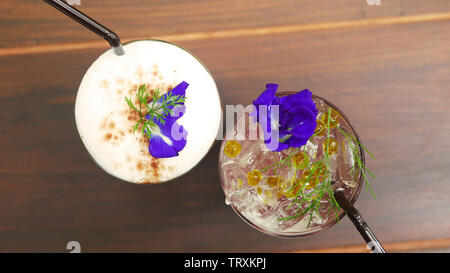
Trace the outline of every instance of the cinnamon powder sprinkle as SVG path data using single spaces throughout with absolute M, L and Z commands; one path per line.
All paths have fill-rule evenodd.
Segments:
M 107 133 L 104 137 L 105 142 L 106 141 L 111 139 L 112 138 L 112 134 L 111 133 Z

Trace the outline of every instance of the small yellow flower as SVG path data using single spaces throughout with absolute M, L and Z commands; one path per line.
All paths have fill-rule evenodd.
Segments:
M 247 177 L 248 183 L 250 186 L 255 186 L 259 184 L 259 183 L 263 178 L 261 171 L 258 168 L 247 173 Z
M 278 194 L 279 196 L 283 196 L 283 195 L 289 198 L 292 198 L 296 196 L 300 190 L 301 189 L 301 185 L 296 179 L 293 183 L 292 180 L 286 180 L 279 184 L 278 189 Z
M 320 136 L 324 136 L 327 131 L 326 126 L 323 120 L 322 119 L 318 119 L 317 121 L 317 125 L 314 133 L 316 134 L 314 135 Z
M 318 179 L 316 173 L 311 174 L 310 170 L 305 170 L 307 171 L 303 172 L 301 180 L 301 185 L 306 184 L 304 187 L 304 189 L 312 189 L 317 185 Z
M 266 183 L 272 188 L 276 187 L 278 184 L 280 180 L 280 177 L 272 176 L 270 177 L 268 177 Z
M 328 125 L 328 116 L 329 118 L 329 124 L 330 128 L 335 128 L 339 123 L 340 118 L 340 114 L 335 110 L 331 108 L 329 108 L 330 110 L 325 113 L 321 116 L 321 120 L 322 120 L 325 126 L 325 129 Z
M 303 152 L 298 152 L 292 157 L 292 161 L 293 165 L 299 168 L 304 168 L 309 164 L 307 155 Z
M 230 140 L 226 142 L 224 150 L 225 155 L 232 158 L 236 157 L 241 151 L 242 149 L 241 145 L 236 141 L 234 140 Z

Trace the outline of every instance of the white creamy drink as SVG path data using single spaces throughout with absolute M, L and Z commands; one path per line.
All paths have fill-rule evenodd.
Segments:
M 179 176 L 190 170 L 207 154 L 217 135 L 221 119 L 221 104 L 215 81 L 199 60 L 180 47 L 161 41 L 144 40 L 124 44 L 125 56 L 116 56 L 112 49 L 101 55 L 91 66 L 86 73 L 79 87 L 75 105 L 75 115 L 77 127 L 82 140 L 93 159 L 108 173 L 123 180 L 136 183 L 155 183 L 167 181 Z M 132 131 L 136 121 L 136 115 L 125 102 L 125 97 L 135 99 L 140 85 L 144 84 L 151 90 L 159 89 L 164 94 L 184 81 L 190 85 L 186 88 L 185 114 L 176 121 L 188 132 L 185 147 L 180 151 L 178 156 L 167 158 L 154 158 L 149 152 L 149 141 L 140 130 Z

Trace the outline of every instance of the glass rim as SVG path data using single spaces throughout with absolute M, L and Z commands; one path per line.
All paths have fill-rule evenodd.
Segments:
M 264 233 L 275 237 L 288 238 L 297 238 L 310 236 L 326 230 L 330 228 L 340 221 L 346 214 L 344 210 L 341 208 L 337 218 L 336 216 L 330 221 L 322 225 L 318 225 L 317 227 L 298 232 L 276 232 L 268 230 L 254 223 L 248 219 L 231 203 L 230 206 L 239 216 L 242 219 L 248 224 L 254 228 Z M 354 126 L 343 112 L 335 105 L 322 97 L 313 94 L 312 97 L 321 100 L 326 104 L 338 112 L 345 120 L 349 125 L 358 143 L 362 164 L 365 165 L 365 157 L 364 150 L 361 145 L 361 140 Z M 357 188 L 349 200 L 353 205 L 359 197 L 362 188 L 363 180 L 363 174 L 360 170 L 360 175 L 356 186 Z M 223 173 L 221 170 L 221 160 L 224 146 L 227 140 L 225 136 L 220 147 L 218 165 L 221 185 L 224 192 L 224 180 Z M 282 91 L 275 94 L 279 97 L 294 94 L 297 92 L 291 91 Z

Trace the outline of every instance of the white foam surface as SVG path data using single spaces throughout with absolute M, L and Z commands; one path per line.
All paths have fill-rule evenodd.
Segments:
M 124 45 L 125 55 L 117 57 L 111 49 L 102 54 L 90 67 L 83 78 L 76 97 L 75 110 L 76 124 L 83 143 L 90 154 L 100 167 L 110 174 L 125 181 L 137 183 L 155 183 L 167 181 L 185 173 L 194 167 L 208 152 L 216 137 L 219 127 L 221 116 L 221 106 L 218 91 L 214 80 L 205 67 L 192 55 L 178 46 L 159 41 L 147 40 L 134 42 Z M 125 97 L 135 98 L 135 94 L 139 85 L 146 83 L 153 89 L 159 88 L 164 92 L 183 81 L 189 82 L 189 86 L 186 91 L 186 112 L 178 121 L 188 132 L 186 147 L 180 153 L 177 157 L 162 159 L 155 159 L 148 153 L 148 143 L 141 133 L 129 131 L 135 122 L 130 119 L 130 109 L 125 101 Z

